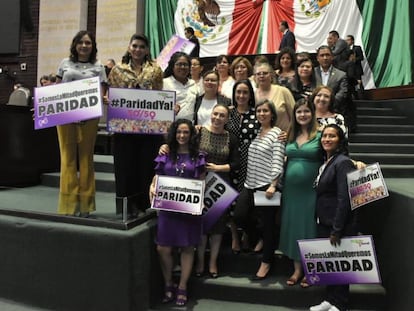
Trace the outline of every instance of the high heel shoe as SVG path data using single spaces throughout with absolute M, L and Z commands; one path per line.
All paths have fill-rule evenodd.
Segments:
M 176 295 L 176 285 L 167 285 L 169 286 L 165 286 L 164 291 L 164 296 L 162 300 L 162 303 L 167 303 L 171 302 L 175 299 Z
M 268 276 L 271 272 L 271 266 L 272 265 L 268 264 L 269 266 L 267 272 L 262 276 L 257 275 L 257 273 L 251 277 L 251 281 L 261 281 L 267 278 Z M 261 267 L 259 267 L 259 271 L 257 272 L 259 272 Z M 261 265 L 265 264 L 266 263 L 262 263 Z
M 263 247 L 263 241 L 261 238 L 257 243 L 253 251 L 254 251 L 254 253 L 258 254 L 262 253 Z
M 232 248 L 232 253 L 235 255 L 239 255 L 241 251 L 240 252 L 240 248 L 239 250 L 233 249 Z
M 209 272 L 210 277 L 214 279 L 218 278 L 219 275 L 218 272 Z
M 188 299 L 187 295 L 187 291 L 186 289 L 182 289 L 178 288 L 176 294 L 176 305 L 179 306 L 183 306 L 187 304 Z
M 267 275 L 261 276 L 256 275 L 258 274 L 253 275 L 250 279 L 252 281 L 260 281 L 265 280 L 268 276 L 269 273 L 265 274 Z
M 195 274 L 196 277 L 199 278 L 203 277 L 204 275 L 204 271 L 199 271 L 201 272 L 196 271 Z

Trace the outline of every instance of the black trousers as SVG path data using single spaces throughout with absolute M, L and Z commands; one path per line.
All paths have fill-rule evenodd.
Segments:
M 349 284 L 345 284 L 343 285 L 327 285 L 326 290 L 326 300 L 333 305 L 335 305 L 338 309 L 342 311 L 347 309 L 349 302 Z M 330 237 L 330 233 L 332 229 L 331 227 L 326 225 L 318 224 L 317 229 L 317 233 L 319 238 L 325 238 Z M 344 231 L 344 235 L 351 236 L 357 234 L 354 224 L 349 224 Z
M 254 202 L 254 190 L 243 188 L 237 200 L 234 210 L 233 219 L 236 225 L 245 231 L 249 238 L 249 242 L 254 243 L 261 237 L 263 238 L 263 253 L 262 262 L 267 263 L 272 263 L 274 256 L 274 252 L 278 243 L 277 238 L 279 232 L 276 223 L 276 219 L 277 207 L 270 206 L 260 207 L 255 207 Z M 267 189 L 269 185 L 256 189 L 263 191 Z
M 149 187 L 153 178 L 155 165 L 154 160 L 158 153 L 159 147 L 164 141 L 164 137 L 159 135 L 124 134 L 116 133 L 114 136 L 114 164 L 115 174 L 116 192 L 117 200 L 116 198 L 117 213 L 122 212 L 122 198 L 127 197 L 128 207 L 129 212 L 136 210 L 144 210 L 150 207 L 149 196 Z

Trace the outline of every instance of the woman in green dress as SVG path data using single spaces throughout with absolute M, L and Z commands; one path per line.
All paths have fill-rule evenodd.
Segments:
M 287 285 L 291 286 L 298 283 L 303 274 L 297 240 L 303 239 L 316 238 L 316 232 L 315 212 L 316 204 L 316 194 L 313 184 L 315 179 L 318 174 L 318 170 L 322 162 L 322 156 L 319 142 L 320 136 L 316 119 L 314 105 L 309 101 L 303 98 L 296 103 L 293 110 L 294 120 L 291 125 L 288 135 L 288 143 L 286 147 L 287 163 L 284 180 L 284 185 L 282 197 L 282 215 L 280 239 L 280 249 L 283 253 L 294 261 L 294 272 L 287 281 Z M 309 286 L 304 277 L 300 282 L 302 287 L 307 287 Z

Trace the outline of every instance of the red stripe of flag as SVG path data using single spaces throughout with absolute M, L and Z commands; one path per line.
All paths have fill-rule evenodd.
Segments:
M 263 6 L 263 0 L 257 0 L 256 3 L 251 0 L 235 0 L 235 4 L 232 18 L 233 18 L 232 26 L 229 36 L 228 55 L 245 54 L 255 54 L 257 50 L 260 27 L 261 17 Z
M 272 53 L 278 50 L 283 34 L 279 30 L 280 21 L 285 20 L 288 22 L 289 28 L 294 33 L 295 25 L 293 6 L 293 0 L 267 0 L 271 2 L 269 4 L 268 31 L 267 52 Z

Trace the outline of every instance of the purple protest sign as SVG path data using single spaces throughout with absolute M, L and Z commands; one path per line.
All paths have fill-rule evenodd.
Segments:
M 203 180 L 183 178 L 179 177 L 165 176 L 160 175 L 157 179 L 156 186 L 156 195 L 152 202 L 151 208 L 156 209 L 190 214 L 195 215 L 201 215 L 203 204 L 204 184 Z
M 381 283 L 373 240 L 371 236 L 354 236 L 352 237 L 345 237 L 341 239 L 341 245 L 336 247 L 332 246 L 329 239 L 320 239 L 298 240 L 302 261 L 303 268 L 308 282 L 313 285 L 340 284 L 358 284 Z
M 76 81 L 35 88 L 34 97 L 34 113 L 35 129 L 41 129 L 95 118 L 99 118 L 102 114 L 102 106 L 101 89 L 99 77 L 94 77 Z
M 166 68 L 167 68 L 169 60 L 174 53 L 178 51 L 184 52 L 188 54 L 194 49 L 195 45 L 194 43 L 190 41 L 180 37 L 176 35 L 173 35 L 162 50 L 159 55 L 156 59 L 157 63 L 158 63 L 164 72 Z
M 237 197 L 239 193 L 229 185 L 217 174 L 212 172 L 208 172 L 205 181 L 206 186 L 204 196 L 203 221 L 203 229 L 206 233 L 218 220 Z
M 174 111 L 175 99 L 175 92 L 173 91 L 118 88 L 110 88 L 108 97 L 109 103 L 107 111 L 107 130 L 110 132 L 140 134 L 166 134 L 175 117 Z

